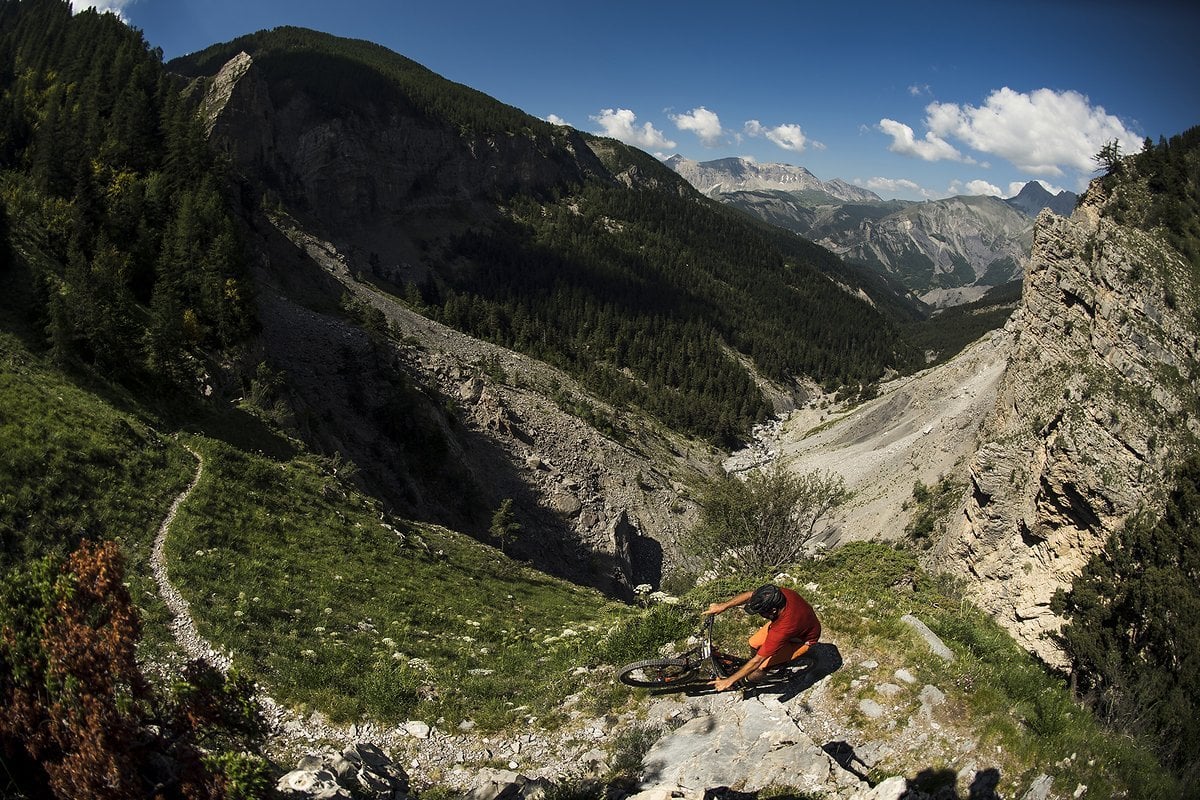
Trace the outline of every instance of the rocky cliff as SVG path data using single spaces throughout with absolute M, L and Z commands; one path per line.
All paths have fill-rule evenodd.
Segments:
M 977 295 L 962 297 L 966 300 L 977 299 L 987 288 L 1020 278 L 1028 259 L 1032 228 L 1031 219 L 996 197 L 957 197 L 914 204 L 881 215 L 857 208 L 824 209 L 815 217 L 805 235 L 847 259 L 869 264 L 895 275 L 932 305 L 941 305 L 946 289 L 971 286 L 979 287 Z
M 1044 211 L 1038 218 L 1030 265 L 1025 278 L 1023 303 L 1005 328 L 1013 347 L 993 408 L 981 426 L 979 449 L 968 466 L 969 488 L 958 519 L 935 549 L 932 562 L 967 579 L 970 596 L 1002 622 L 1023 645 L 1053 665 L 1064 663 L 1052 637 L 1062 624 L 1049 608 L 1055 591 L 1068 587 L 1088 559 L 1134 511 L 1161 503 L 1167 475 L 1183 449 L 1200 434 L 1196 397 L 1198 375 L 1196 326 L 1197 300 L 1188 265 L 1156 236 L 1114 223 L 1102 213 L 1111 201 L 1097 182 L 1069 220 Z
M 716 197 L 724 193 L 760 190 L 777 190 L 807 194 L 811 200 L 851 202 L 867 202 L 880 201 L 879 196 L 868 190 L 853 186 L 840 179 L 823 181 L 803 167 L 777 163 L 761 164 L 741 158 L 727 158 L 704 162 L 698 162 L 676 155 L 663 162 L 703 193 Z

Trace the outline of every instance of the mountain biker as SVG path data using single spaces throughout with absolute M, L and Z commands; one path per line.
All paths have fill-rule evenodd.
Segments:
M 717 615 L 733 607 L 744 606 L 747 613 L 760 615 L 769 621 L 749 638 L 752 657 L 730 677 L 713 680 L 710 685 L 723 692 L 743 680 L 750 682 L 760 681 L 765 675 L 766 671 L 789 663 L 803 655 L 820 637 L 821 625 L 811 605 L 794 590 L 772 584 L 766 584 L 753 591 L 742 592 L 723 603 L 713 603 L 703 612 L 703 616 Z

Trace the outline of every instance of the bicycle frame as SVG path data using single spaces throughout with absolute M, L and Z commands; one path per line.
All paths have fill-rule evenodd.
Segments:
M 713 617 L 708 615 L 700 629 L 700 641 L 698 645 L 677 656 L 650 659 L 626 665 L 618 671 L 618 679 L 628 685 L 646 688 L 656 688 L 708 682 L 731 675 L 745 663 L 745 659 L 722 652 L 712 644 Z

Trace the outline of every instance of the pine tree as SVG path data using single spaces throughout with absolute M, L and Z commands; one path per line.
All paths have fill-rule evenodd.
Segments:
M 1180 469 L 1175 488 L 1160 519 L 1144 514 L 1130 520 L 1088 564 L 1069 591 L 1055 597 L 1055 610 L 1068 618 L 1061 636 L 1081 692 L 1112 722 L 1156 740 L 1162 758 L 1189 785 L 1200 779 L 1200 672 L 1200 457 L 1193 457 Z

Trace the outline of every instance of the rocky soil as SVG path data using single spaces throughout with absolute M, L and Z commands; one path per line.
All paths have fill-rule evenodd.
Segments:
M 1012 335 L 995 331 L 946 364 L 884 384 L 877 398 L 851 409 L 832 404 L 825 398 L 817 398 L 779 420 L 756 428 L 754 445 L 731 455 L 723 466 L 732 473 L 777 462 L 798 473 L 829 470 L 843 477 L 854 496 L 836 512 L 829 529 L 821 536 L 821 543 L 828 546 L 852 540 L 893 540 L 901 538 L 910 517 L 914 482 L 932 485 L 943 476 L 962 474 L 967 460 L 973 455 L 980 423 L 995 404 L 997 389 L 1012 346 Z

